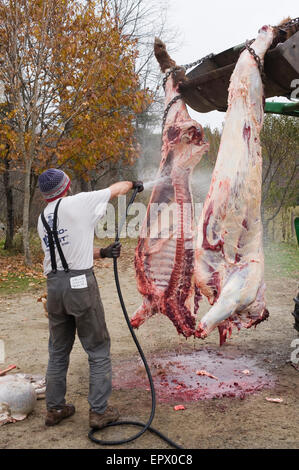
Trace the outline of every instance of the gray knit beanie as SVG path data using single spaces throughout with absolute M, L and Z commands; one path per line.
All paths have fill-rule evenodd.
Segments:
M 39 188 L 47 202 L 50 202 L 64 195 L 68 189 L 70 185 L 70 179 L 66 173 L 61 170 L 57 169 L 48 169 L 41 174 L 38 179 Z

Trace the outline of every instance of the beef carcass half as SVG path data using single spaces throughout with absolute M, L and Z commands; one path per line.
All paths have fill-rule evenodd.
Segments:
M 266 319 L 269 314 L 265 306 L 264 295 L 265 288 L 264 277 L 264 261 L 262 241 L 261 202 L 262 161 L 259 135 L 262 127 L 264 112 L 263 86 L 258 65 L 252 54 L 246 49 L 241 53 L 230 82 L 228 107 L 218 155 L 209 191 L 199 220 L 195 267 L 195 275 L 196 283 L 202 294 L 207 297 L 212 307 L 203 317 L 197 328 L 195 336 L 204 339 L 217 325 L 220 333 L 220 345 L 226 340 L 227 334 L 231 334 L 232 326 L 248 328 Z M 272 27 L 263 26 L 251 47 L 262 61 L 267 50 L 273 41 L 274 31 Z
M 135 254 L 135 265 L 138 291 L 143 295 L 143 302 L 131 320 L 132 327 L 137 328 L 148 318 L 157 313 L 161 313 L 169 317 L 175 326 L 178 332 L 188 337 L 194 334 L 196 325 L 194 315 L 191 311 L 191 303 L 194 297 L 194 242 L 193 209 L 190 181 L 193 168 L 200 160 L 203 154 L 208 151 L 208 143 L 205 142 L 202 127 L 195 121 L 190 118 L 185 103 L 180 99 L 171 104 L 172 100 L 178 95 L 178 83 L 186 76 L 181 68 L 177 73 L 170 73 L 165 86 L 165 109 L 170 105 L 166 118 L 162 138 L 162 156 L 156 184 L 153 189 L 147 211 L 146 217 L 142 226 Z M 155 39 L 155 54 L 163 73 L 171 68 L 175 66 L 175 62 L 170 58 L 163 43 L 158 39 Z

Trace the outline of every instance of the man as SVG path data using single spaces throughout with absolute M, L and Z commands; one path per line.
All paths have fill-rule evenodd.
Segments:
M 96 279 L 93 270 L 93 258 L 118 257 L 120 254 L 121 243 L 112 243 L 109 247 L 93 250 L 94 227 L 105 213 L 108 201 L 135 188 L 142 192 L 143 188 L 142 182 L 118 182 L 103 190 L 80 193 L 76 195 L 70 195 L 70 179 L 66 173 L 57 169 L 48 169 L 39 176 L 39 188 L 48 204 L 38 220 L 38 230 L 44 253 L 44 272 L 47 277 L 47 304 L 49 323 L 49 358 L 46 376 L 46 400 L 47 412 L 45 424 L 49 426 L 58 424 L 61 420 L 74 414 L 75 406 L 65 403 L 66 385 L 66 378 L 69 362 L 69 356 L 74 342 L 76 330 L 82 346 L 88 355 L 90 371 L 89 396 L 90 412 L 89 419 L 90 427 L 100 429 L 109 423 L 117 420 L 119 416 L 118 410 L 108 405 L 108 399 L 111 393 L 111 376 L 110 339 L 105 322 L 104 311 Z

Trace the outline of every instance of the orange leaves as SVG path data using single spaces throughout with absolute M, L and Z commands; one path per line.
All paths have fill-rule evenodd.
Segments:
M 10 280 L 12 275 L 16 279 L 32 278 L 34 280 L 41 280 L 45 278 L 43 272 L 43 268 L 42 263 L 35 263 L 33 267 L 29 269 L 24 263 L 24 258 L 20 253 L 19 255 L 15 255 L 8 258 L 7 256 L 0 256 L 0 273 L 1 271 L 0 283 Z
M 22 1 L 17 3 L 19 23 L 17 38 L 13 33 L 16 29 L 9 11 L 0 13 L 0 33 L 4 55 L 0 76 L 4 83 L 10 103 L 6 112 L 6 128 L 0 126 L 1 138 L 3 133 L 20 159 L 26 161 L 30 152 L 35 171 L 39 171 L 53 161 L 53 155 L 57 156 L 60 164 L 66 162 L 68 167 L 79 173 L 96 168 L 98 163 L 104 159 L 116 160 L 120 158 L 132 162 L 136 156 L 134 123 L 137 114 L 143 112 L 153 98 L 147 90 L 140 90 L 138 76 L 135 72 L 135 62 L 137 55 L 137 41 L 122 33 L 106 2 L 75 2 L 71 0 L 43 2 L 39 0 L 30 0 L 24 10 Z M 19 76 L 11 68 L 13 53 L 20 72 Z M 5 140 L 1 140 L 0 154 L 5 151 Z M 5 28 L 1 26 L 1 22 L 12 21 Z

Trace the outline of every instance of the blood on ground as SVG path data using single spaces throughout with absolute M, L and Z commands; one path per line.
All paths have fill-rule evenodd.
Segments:
M 257 365 L 254 359 L 237 353 L 227 352 L 220 353 L 216 350 L 205 348 L 198 351 L 187 353 L 154 354 L 147 358 L 148 363 L 153 377 L 157 401 L 164 403 L 174 403 L 191 402 L 208 399 L 228 397 L 243 399 L 247 396 L 262 390 L 274 387 L 275 383 L 275 377 Z M 146 374 L 141 372 L 143 365 L 142 361 L 138 358 L 135 365 L 132 360 L 119 362 L 113 369 L 113 388 L 118 389 L 132 389 L 149 390 L 149 384 Z M 197 375 L 198 370 L 206 371 L 207 375 Z M 214 380 L 211 376 L 216 376 L 219 380 Z M 244 371 L 251 371 L 245 375 Z

